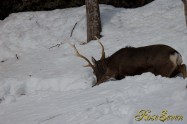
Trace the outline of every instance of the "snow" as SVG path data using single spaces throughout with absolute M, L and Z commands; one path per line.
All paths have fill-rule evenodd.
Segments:
M 159 115 L 164 110 L 168 110 L 168 114 L 173 115 L 184 115 L 183 121 L 165 121 L 164 124 L 183 124 L 187 123 L 187 92 L 186 88 L 187 79 L 184 80 L 180 74 L 178 77 L 169 79 L 149 73 L 145 73 L 141 75 L 127 77 L 119 81 L 109 81 L 98 86 L 92 87 L 96 79 L 91 69 L 82 67 L 87 63 L 83 60 L 74 56 L 74 52 L 68 42 L 75 43 L 80 52 L 90 59 L 92 55 L 99 60 L 101 53 L 101 49 L 98 43 L 93 41 L 85 45 L 80 45 L 86 41 L 86 17 L 85 6 L 77 8 L 72 8 L 59 10 L 38 12 L 28 12 L 12 14 L 7 18 L 0 22 L 0 62 L 0 97 L 0 124 L 95 124 L 159 124 L 164 122 L 158 121 L 136 121 L 135 116 L 141 110 L 151 110 L 153 115 Z M 187 64 L 187 54 L 185 51 L 187 47 L 187 39 L 183 6 L 182 2 L 178 0 L 155 0 L 155 1 L 141 8 L 133 9 L 116 8 L 108 5 L 100 5 L 102 24 L 102 35 L 101 42 L 104 44 L 107 57 L 124 46 L 132 46 L 136 47 L 153 44 L 166 44 L 171 46 L 181 53 L 184 63 Z M 70 38 L 71 31 L 76 22 L 77 24 Z

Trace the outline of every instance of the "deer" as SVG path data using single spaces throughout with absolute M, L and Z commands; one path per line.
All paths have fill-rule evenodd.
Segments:
M 184 79 L 187 77 L 186 69 L 186 65 L 181 63 L 183 62 L 181 54 L 173 48 L 167 45 L 162 44 L 158 44 L 139 47 L 128 47 L 122 48 L 110 56 L 109 57 L 105 57 L 105 53 L 103 44 L 100 42 L 98 38 L 96 38 L 101 47 L 102 54 L 101 55 L 101 59 L 97 60 L 93 57 L 91 58 L 92 62 L 90 62 L 88 58 L 87 58 L 81 54 L 80 54 L 75 45 L 71 44 L 70 44 L 74 49 L 76 56 L 81 58 L 88 62 L 88 65 L 84 66 L 85 67 L 90 67 L 93 69 L 93 73 L 96 77 L 97 81 L 96 82 L 92 87 L 100 84 L 107 81 L 112 78 L 117 79 L 115 80 L 120 80 L 126 77 L 127 76 L 132 76 L 139 75 L 143 73 L 150 72 L 154 74 L 155 76 L 160 75 L 164 77 L 170 78 L 175 77 L 179 74 L 183 74 L 182 75 Z

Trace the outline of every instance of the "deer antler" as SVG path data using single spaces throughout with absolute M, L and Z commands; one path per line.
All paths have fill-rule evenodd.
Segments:
M 101 45 L 102 51 L 102 55 L 100 59 L 101 60 L 105 59 L 105 53 L 103 44 L 99 41 L 98 37 L 95 36 L 95 37 L 100 45 Z
M 87 61 L 88 63 L 89 64 L 84 67 L 92 67 L 93 70 L 94 68 L 94 67 L 88 59 L 84 56 L 80 54 L 75 46 L 75 43 L 74 45 L 70 43 L 69 42 L 70 46 L 72 46 L 73 47 L 76 53 L 75 54 L 76 56 L 81 58 Z

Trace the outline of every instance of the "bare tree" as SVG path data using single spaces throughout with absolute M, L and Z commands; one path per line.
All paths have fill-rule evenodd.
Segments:
M 182 0 L 182 1 L 184 5 L 184 10 L 186 22 L 186 27 L 187 25 L 187 0 Z
M 102 31 L 101 26 L 101 24 L 100 13 L 98 0 L 85 0 L 86 7 L 87 23 L 87 42 L 92 41 L 90 40 L 95 40 L 95 36 L 99 38 L 101 37 L 100 35 L 101 29 Z

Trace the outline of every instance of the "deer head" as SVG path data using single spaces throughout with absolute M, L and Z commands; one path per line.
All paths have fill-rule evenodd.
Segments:
M 94 73 L 97 79 L 97 83 L 95 84 L 98 84 L 107 80 L 107 79 L 103 77 L 107 71 L 107 66 L 106 62 L 107 64 L 107 59 L 105 57 L 104 47 L 102 43 L 101 43 L 97 37 L 96 38 L 102 49 L 102 54 L 100 60 L 96 60 L 93 56 L 91 60 L 93 61 L 92 62 L 92 64 L 87 58 L 81 54 L 80 54 L 75 45 L 71 44 L 70 45 L 74 48 L 75 52 L 75 54 L 76 56 L 81 58 L 88 62 L 88 65 L 83 66 L 86 67 L 91 67 L 93 69 L 93 73 Z

